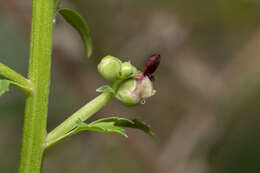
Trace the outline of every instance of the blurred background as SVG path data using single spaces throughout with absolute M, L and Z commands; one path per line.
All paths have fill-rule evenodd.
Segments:
M 48 122 L 48 131 L 50 131 L 75 111 L 97 95 L 95 89 L 107 82 L 96 71 L 96 66 L 103 56 L 110 54 L 132 62 L 140 68 L 144 69 L 146 58 L 154 53 L 160 53 L 162 58 L 161 64 L 155 75 L 155 87 L 157 91 L 155 96 L 147 100 L 146 104 L 130 108 L 123 107 L 116 99 L 95 115 L 92 120 L 102 117 L 111 116 L 118 116 L 141 119 L 150 124 L 159 139 L 155 140 L 137 130 L 127 130 L 130 138 L 126 139 L 118 135 L 87 132 L 72 137 L 55 146 L 47 152 L 44 164 L 44 173 L 175 173 L 260 173 L 260 167 L 260 67 L 260 0 L 219 0 L 215 1 L 199 0 L 163 0 L 159 1 L 139 0 L 105 0 L 101 1 L 89 0 L 81 0 L 67 1 L 63 0 L 62 6 L 74 8 L 79 11 L 86 20 L 89 26 L 94 45 L 94 53 L 90 60 L 86 58 L 83 45 L 78 33 L 59 16 L 55 22 L 52 64 L 52 74 Z M 0 61 L 16 70 L 26 76 L 28 63 L 31 8 L 31 1 L 0 0 Z M 24 103 L 25 96 L 17 89 L 11 87 L 11 91 L 0 98 L 0 166 L 1 172 L 13 173 L 18 171 L 23 121 Z

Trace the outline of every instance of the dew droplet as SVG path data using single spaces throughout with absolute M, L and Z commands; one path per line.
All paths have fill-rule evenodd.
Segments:
M 143 99 L 139 102 L 142 104 L 145 104 L 146 103 L 145 99 Z

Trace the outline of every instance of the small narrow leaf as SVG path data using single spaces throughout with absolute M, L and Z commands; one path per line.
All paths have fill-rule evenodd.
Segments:
M 150 135 L 151 137 L 156 138 L 155 134 L 152 132 L 148 125 L 141 121 L 136 119 L 131 120 L 123 118 L 115 117 L 107 117 L 109 118 L 105 118 L 97 120 L 91 123 L 90 125 L 93 125 L 104 122 L 114 122 L 114 125 L 117 126 L 122 127 L 133 128 L 141 130 Z
M 79 13 L 72 9 L 66 8 L 59 8 L 57 11 L 62 15 L 64 19 L 78 31 L 83 41 L 87 52 L 87 56 L 90 57 L 92 53 L 92 41 L 89 33 L 88 26 L 84 19 Z
M 102 122 L 94 124 L 87 124 L 83 122 L 80 122 L 76 128 L 75 129 L 73 133 L 74 134 L 78 132 L 87 130 L 91 131 L 104 132 L 108 132 L 120 134 L 126 137 L 128 137 L 127 134 L 126 134 L 124 129 L 118 126 L 115 126 L 113 122 Z
M 151 136 L 151 137 L 156 138 L 155 134 L 151 131 L 150 127 L 145 123 L 144 122 L 137 119 L 134 119 L 131 121 L 135 123 L 131 124 L 133 123 L 120 122 L 115 124 L 116 125 L 123 127 L 135 128 L 143 131 Z
M 96 92 L 103 92 L 101 93 L 107 92 L 115 94 L 115 92 L 113 88 L 112 89 L 109 85 L 105 85 L 103 86 L 102 86 L 97 89 L 96 88 Z
M 104 132 L 108 132 L 115 133 L 122 135 L 125 137 L 128 137 L 127 134 L 126 134 L 124 129 L 118 126 L 115 126 L 113 122 L 104 122 L 102 123 L 98 123 L 94 125 L 91 125 L 91 127 L 98 127 L 104 129 Z
M 9 91 L 9 87 L 10 81 L 8 80 L 1 80 L 0 78 L 0 96 L 4 94 L 5 92 Z
M 82 131 L 87 131 L 106 132 L 115 133 L 125 136 L 123 137 L 128 137 L 123 127 L 131 128 L 135 128 L 141 130 L 145 132 L 154 138 L 155 138 L 155 136 L 153 132 L 150 129 L 144 122 L 134 119 L 135 120 L 130 120 L 125 118 L 115 117 L 109 117 L 107 118 L 103 118 L 95 121 L 89 124 L 85 123 L 79 119 L 74 129 L 73 129 L 61 137 L 56 140 L 49 142 L 48 146 L 49 145 L 50 146 L 68 137 L 78 133 Z

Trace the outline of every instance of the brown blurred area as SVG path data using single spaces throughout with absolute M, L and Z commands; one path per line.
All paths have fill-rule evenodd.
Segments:
M 260 56 L 260 2 L 256 0 L 230 0 L 206 1 L 176 0 L 148 1 L 128 0 L 124 1 L 116 0 L 102 1 L 86 0 L 64 1 L 61 6 L 78 10 L 86 20 L 89 26 L 94 45 L 94 55 L 88 60 L 84 54 L 84 47 L 78 34 L 59 15 L 55 23 L 52 64 L 52 75 L 48 122 L 48 131 L 50 131 L 72 113 L 97 95 L 95 89 L 106 83 L 98 73 L 95 67 L 102 57 L 109 54 L 119 57 L 125 60 L 129 60 L 143 70 L 146 58 L 153 53 L 160 53 L 162 58 L 161 64 L 155 75 L 155 87 L 157 91 L 156 95 L 147 101 L 145 105 L 140 105 L 133 108 L 125 108 L 116 99 L 95 115 L 92 119 L 109 116 L 120 116 L 141 119 L 150 124 L 158 139 L 154 140 L 139 131 L 128 129 L 129 139 L 116 135 L 87 132 L 75 136 L 55 146 L 46 153 L 43 172 L 48 173 L 123 173 L 250 173 L 260 173 L 260 167 Z M 31 1 L 0 0 L 0 61 L 26 76 L 28 63 L 31 8 Z M 24 95 L 18 90 L 14 88 L 0 99 L 0 172 L 18 172 L 24 107 Z

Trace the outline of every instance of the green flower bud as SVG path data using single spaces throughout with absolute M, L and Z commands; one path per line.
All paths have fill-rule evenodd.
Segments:
M 132 92 L 135 90 L 136 86 L 136 80 L 132 79 L 129 79 L 127 80 L 121 85 L 116 94 L 116 98 L 123 104 L 127 106 L 132 106 L 138 103 L 138 99 L 134 96 L 136 95 L 132 95 Z
M 122 63 L 121 70 L 121 77 L 120 75 L 121 79 L 126 79 L 132 74 L 136 71 L 137 71 L 136 67 L 133 66 L 130 62 L 129 60 L 128 62 L 126 62 Z
M 153 89 L 153 85 L 149 77 L 144 77 L 141 79 L 129 79 L 124 82 L 119 88 L 116 94 L 116 98 L 123 104 L 127 106 L 133 106 L 139 103 L 145 99 L 154 95 L 156 91 Z
M 105 57 L 104 57 L 98 65 L 98 70 L 101 75 L 107 80 L 111 82 L 113 82 L 119 78 L 120 76 L 121 65 L 121 61 L 117 58 L 109 55 Z

